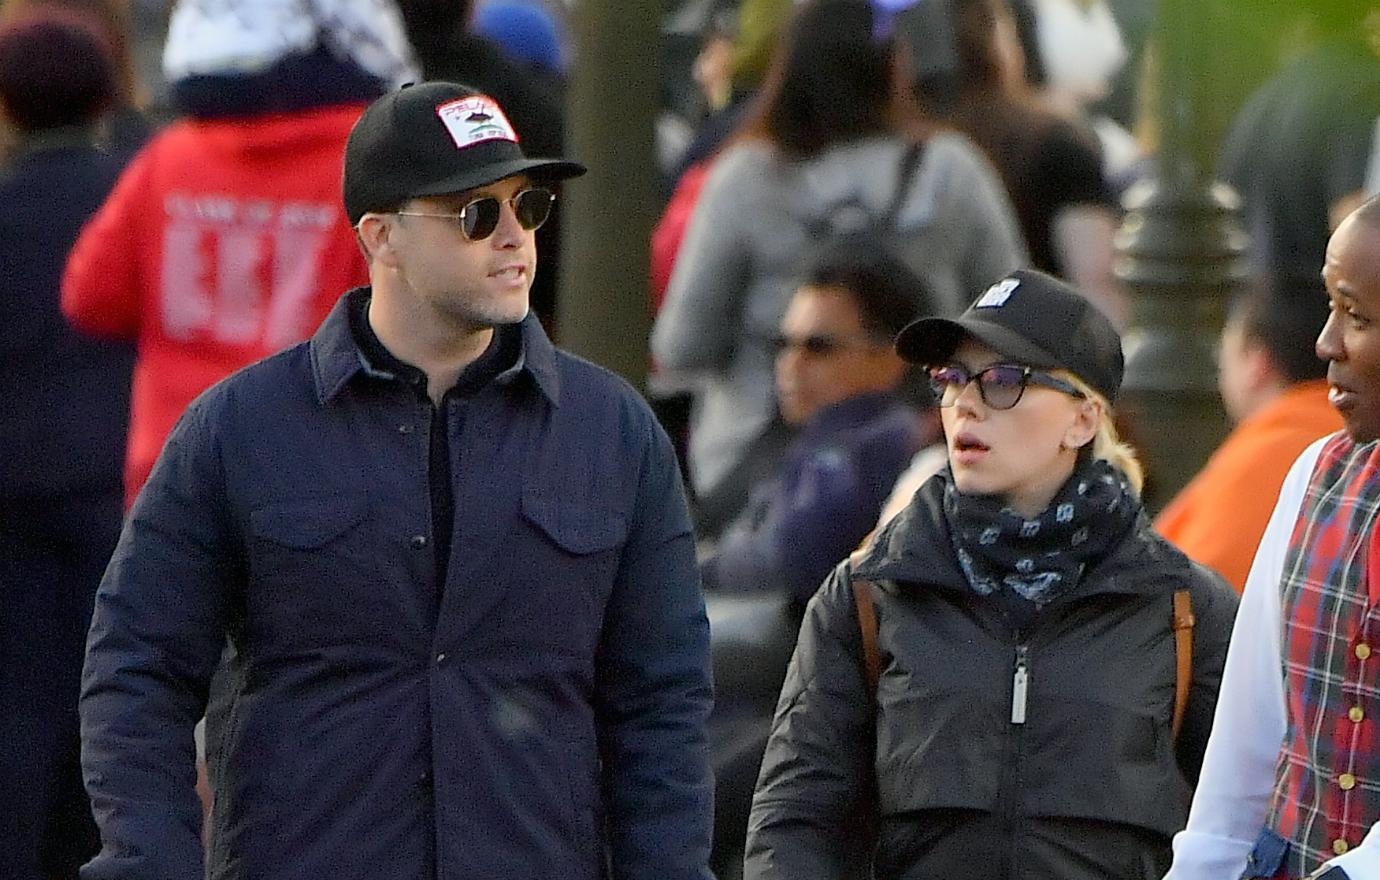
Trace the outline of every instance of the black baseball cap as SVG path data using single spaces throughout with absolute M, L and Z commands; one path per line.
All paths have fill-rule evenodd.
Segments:
M 896 349 L 901 358 L 917 364 L 938 365 L 948 361 L 967 336 L 1022 364 L 1043 369 L 1065 369 L 1075 374 L 1110 401 L 1114 400 L 1123 379 L 1124 363 L 1119 334 L 1101 311 L 1073 287 L 1042 272 L 1022 269 L 993 284 L 957 319 L 925 318 L 911 323 L 897 336 Z
M 483 186 L 523 173 L 545 182 L 580 176 L 587 169 L 581 164 L 559 159 L 528 158 L 522 151 L 516 133 L 496 101 L 476 89 L 457 83 L 433 81 L 407 85 L 372 102 L 355 124 L 346 143 L 342 189 L 345 211 L 353 225 L 367 212 L 391 209 L 417 196 L 450 194 Z

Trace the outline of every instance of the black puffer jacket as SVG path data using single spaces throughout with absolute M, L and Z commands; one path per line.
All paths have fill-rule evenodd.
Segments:
M 1218 576 L 1190 561 L 1153 531 L 1145 514 L 1077 586 L 1057 598 L 1020 633 L 1008 624 L 1000 603 L 970 590 L 956 562 L 941 509 L 942 481 L 934 478 L 876 540 L 854 570 L 840 564 L 807 608 L 762 765 L 750 819 L 745 876 L 753 880 L 843 877 L 865 841 L 876 840 L 875 877 L 935 880 L 1124 880 L 1160 877 L 1168 867 L 1170 837 L 1185 824 L 1190 792 L 1206 746 L 1237 598 Z M 1171 733 L 1176 664 L 1172 624 L 1172 592 L 1190 588 L 1195 616 L 1193 677 L 1185 721 L 1176 744 Z M 861 640 L 850 580 L 855 575 L 873 581 L 882 675 L 873 705 L 863 673 Z M 1024 723 L 1012 723 L 1015 669 L 1023 661 L 1029 677 Z M 858 816 L 870 817 L 871 833 L 857 833 Z

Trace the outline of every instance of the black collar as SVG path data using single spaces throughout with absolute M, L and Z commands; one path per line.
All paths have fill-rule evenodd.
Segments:
M 350 291 L 340 298 L 312 338 L 310 345 L 312 366 L 319 400 L 324 403 L 333 399 L 353 377 L 361 373 L 409 383 L 407 370 L 421 371 L 398 360 L 378 342 L 366 320 L 362 322 L 368 333 L 365 338 L 357 338 L 353 325 L 359 319 L 350 317 L 353 311 L 367 316 L 367 307 L 371 292 L 367 286 Z M 472 386 L 465 380 L 465 388 L 482 387 L 492 380 L 506 385 L 527 374 L 553 405 L 558 405 L 561 391 L 555 351 L 535 315 L 530 315 L 519 324 L 507 326 L 494 335 L 499 344 L 491 346 L 479 360 L 484 362 L 492 352 L 495 359 L 484 367 L 494 372 L 475 371 L 472 375 L 477 384 Z M 368 348 L 370 337 L 379 349 L 371 352 Z M 477 361 L 466 370 L 467 375 L 478 365 Z

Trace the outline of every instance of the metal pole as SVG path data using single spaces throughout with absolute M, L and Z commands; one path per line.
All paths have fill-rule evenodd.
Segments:
M 1154 174 L 1126 194 L 1127 216 L 1119 233 L 1116 275 L 1131 289 L 1133 305 L 1131 325 L 1126 335 L 1127 371 L 1119 410 L 1130 426 L 1150 475 L 1145 501 L 1150 510 L 1157 510 L 1195 474 L 1226 432 L 1226 417 L 1216 389 L 1215 349 L 1226 297 L 1247 278 L 1246 241 L 1235 195 L 1227 187 L 1211 184 L 1210 171 L 1216 135 L 1205 114 L 1204 84 L 1212 81 L 1214 25 L 1222 6 L 1203 0 L 1161 0 L 1157 28 L 1160 145 Z
M 562 266 L 557 309 L 557 340 L 566 348 L 616 371 L 641 390 L 647 374 L 647 338 L 650 326 L 648 291 L 649 243 L 658 203 L 654 140 L 660 60 L 659 3 L 582 0 L 575 8 L 576 57 L 567 102 L 570 154 L 590 167 L 588 175 L 567 184 L 562 207 Z

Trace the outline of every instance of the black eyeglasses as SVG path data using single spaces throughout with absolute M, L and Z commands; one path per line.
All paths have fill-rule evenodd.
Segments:
M 869 347 L 868 345 L 844 340 L 832 335 L 824 334 L 813 334 L 803 337 L 791 337 L 784 335 L 775 336 L 772 340 L 772 348 L 778 357 L 790 350 L 798 350 L 811 357 L 827 357 L 848 349 L 860 349 Z
M 976 381 L 981 398 L 988 407 L 998 410 L 1005 410 L 1016 406 L 1028 385 L 1035 384 L 1051 388 L 1078 398 L 1086 396 L 1069 382 L 1039 370 L 1027 366 L 1004 364 L 992 365 L 972 374 L 960 363 L 929 368 L 929 379 L 932 391 L 940 407 L 952 407 L 969 383 Z
M 459 225 L 462 235 L 469 241 L 480 241 L 492 235 L 496 229 L 500 219 L 502 203 L 496 197 L 486 196 L 471 201 L 462 206 L 458 213 L 435 213 L 400 211 L 392 212 L 400 216 L 440 218 L 454 221 Z M 528 231 L 538 229 L 548 218 L 555 199 L 555 194 L 546 188 L 531 188 L 520 191 L 505 202 L 510 205 L 521 228 Z

